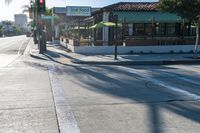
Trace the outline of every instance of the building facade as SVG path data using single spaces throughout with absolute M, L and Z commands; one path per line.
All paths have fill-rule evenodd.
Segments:
M 106 21 L 115 22 L 114 18 L 117 16 L 117 22 L 123 25 L 117 28 L 114 27 L 106 27 L 99 29 L 95 30 L 93 36 L 96 41 L 100 40 L 106 42 L 111 42 L 107 45 L 112 45 L 112 42 L 117 40 L 122 42 L 119 44 L 125 44 L 126 46 L 135 45 L 160 45 L 164 44 L 168 45 L 177 44 L 194 44 L 195 28 L 193 28 L 190 22 L 186 20 L 175 14 L 169 13 L 164 13 L 160 12 L 157 8 L 159 3 L 157 2 L 122 2 L 104 7 L 97 11 L 92 14 L 94 18 L 94 24 L 98 23 L 102 21 Z M 116 28 L 118 30 L 116 35 Z
M 16 14 L 14 15 L 15 25 L 16 25 L 22 28 L 27 28 L 28 18 L 27 20 L 27 15 L 23 14 Z
M 53 16 L 51 22 L 52 20 L 52 31 L 53 35 L 52 36 L 52 40 L 59 40 L 59 37 L 62 36 L 66 36 L 70 38 L 73 38 L 78 36 L 77 32 L 79 32 L 79 36 L 84 36 L 84 37 L 89 35 L 87 28 L 86 27 L 85 28 L 86 24 L 84 20 L 91 16 L 82 16 L 76 15 L 78 16 L 68 15 L 67 7 L 53 7 L 53 11 L 52 16 Z M 91 14 L 100 8 L 92 8 L 91 6 Z

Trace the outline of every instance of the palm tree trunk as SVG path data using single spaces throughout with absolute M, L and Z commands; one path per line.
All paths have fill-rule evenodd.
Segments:
M 196 39 L 194 53 L 195 51 L 195 56 L 196 58 L 198 53 L 198 49 L 199 37 L 199 27 L 200 23 L 198 23 L 196 27 Z

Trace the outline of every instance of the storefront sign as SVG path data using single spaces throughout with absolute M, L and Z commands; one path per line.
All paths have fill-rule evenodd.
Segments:
M 70 16 L 91 16 L 91 7 L 79 6 L 81 7 L 73 6 L 67 6 L 67 14 L 65 15 Z

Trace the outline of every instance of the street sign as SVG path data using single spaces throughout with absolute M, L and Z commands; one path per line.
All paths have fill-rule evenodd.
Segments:
M 54 18 L 51 16 L 41 16 L 41 19 L 46 20 Z
M 67 6 L 66 9 L 67 7 L 67 11 L 66 15 L 69 16 L 91 16 L 91 7 L 81 6 Z

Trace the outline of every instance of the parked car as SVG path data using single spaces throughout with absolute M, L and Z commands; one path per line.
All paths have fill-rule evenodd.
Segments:
M 31 37 L 32 35 L 32 33 L 30 32 L 26 32 L 26 37 Z

